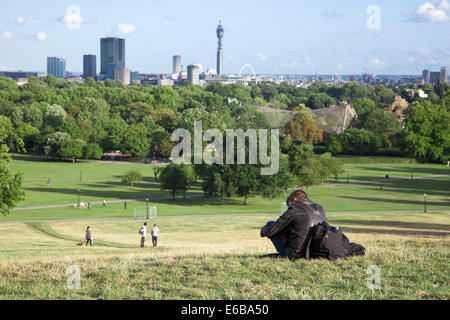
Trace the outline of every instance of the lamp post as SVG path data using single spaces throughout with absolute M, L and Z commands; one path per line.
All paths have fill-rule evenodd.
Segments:
M 80 207 L 80 189 L 78 189 L 78 207 Z
M 425 192 L 424 197 L 424 211 L 426 214 L 427 210 L 427 195 Z
M 146 212 L 146 218 L 148 221 L 149 217 L 149 206 L 148 208 L 149 204 L 149 198 L 146 198 L 147 209 Z

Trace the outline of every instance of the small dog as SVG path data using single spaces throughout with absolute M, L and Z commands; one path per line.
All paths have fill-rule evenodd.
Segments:
M 75 245 L 79 246 L 82 246 L 83 244 L 83 242 L 78 243 Z

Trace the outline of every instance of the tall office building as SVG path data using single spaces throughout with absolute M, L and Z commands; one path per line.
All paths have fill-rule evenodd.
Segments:
M 173 74 L 178 74 L 180 73 L 182 69 L 181 68 L 181 56 L 177 55 L 176 55 L 174 56 L 173 57 Z
M 62 57 L 47 57 L 47 75 L 52 75 L 56 77 L 57 78 L 64 78 L 66 75 L 66 58 Z
M 434 85 L 436 84 L 436 82 L 440 81 L 440 79 L 441 73 L 439 72 L 430 72 L 430 83 Z
M 96 55 L 84 55 L 83 58 L 83 78 L 86 79 L 89 77 L 91 77 L 94 79 L 96 79 L 97 75 L 96 62 Z
M 223 45 L 222 41 L 224 34 L 224 30 L 222 25 L 220 21 L 216 31 L 218 39 L 217 61 L 217 73 L 218 75 L 222 75 L 223 73 Z
M 109 63 L 107 67 L 107 71 L 106 78 L 108 79 L 115 80 L 115 69 L 120 68 L 125 68 L 125 63 L 121 62 L 117 62 L 113 63 Z
M 191 82 L 191 83 L 195 85 L 199 85 L 200 83 L 199 79 L 200 73 L 200 69 L 199 65 L 191 64 L 187 66 L 187 80 Z
M 449 71 L 447 66 L 443 66 L 442 68 L 441 66 L 440 77 L 440 81 L 443 82 L 448 82 L 449 78 Z
M 123 63 L 125 66 L 125 39 L 109 37 L 107 38 L 101 38 L 100 44 L 101 58 L 100 74 L 104 76 L 108 75 L 108 65 L 112 63 Z
M 423 71 L 423 79 L 425 83 L 430 83 L 430 70 L 426 69 L 424 70 Z

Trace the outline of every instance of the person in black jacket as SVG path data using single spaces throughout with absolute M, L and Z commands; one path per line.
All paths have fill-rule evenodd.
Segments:
M 272 242 L 277 250 L 280 257 L 287 257 L 292 260 L 305 257 L 308 236 L 313 226 L 326 221 L 325 209 L 320 205 L 312 202 L 304 191 L 300 190 L 296 190 L 288 197 L 287 202 L 288 210 L 275 221 L 271 221 L 261 228 L 260 237 L 268 237 Z

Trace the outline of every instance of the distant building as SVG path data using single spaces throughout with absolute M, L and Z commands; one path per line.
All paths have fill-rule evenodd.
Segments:
M 63 57 L 47 57 L 47 75 L 52 75 L 56 77 L 57 78 L 64 78 L 66 75 L 66 59 Z
M 200 85 L 200 69 L 199 65 L 191 64 L 187 66 L 187 80 L 191 82 L 192 84 L 196 85 Z
M 125 39 L 110 37 L 106 38 L 101 38 L 100 43 L 101 48 L 100 49 L 101 53 L 100 54 L 101 63 L 100 61 L 100 74 L 104 76 L 108 75 L 108 68 L 109 64 L 114 63 L 122 63 L 125 67 Z
M 425 83 L 430 83 L 430 70 L 426 69 L 424 70 L 423 71 L 423 79 Z
M 125 85 L 129 85 L 131 80 L 129 79 L 131 79 L 130 75 L 131 73 L 130 69 L 126 68 L 115 68 L 114 71 L 114 79 L 115 81 L 119 81 L 125 84 Z
M 182 71 L 181 64 L 181 56 L 177 55 L 176 55 L 174 56 L 173 57 L 173 67 L 172 74 L 178 74 Z
M 108 79 L 115 80 L 115 69 L 120 68 L 125 68 L 125 63 L 123 62 L 116 62 L 114 63 L 109 63 L 108 65 L 106 78 Z
M 94 79 L 96 79 L 97 75 L 96 62 L 96 55 L 84 55 L 83 58 L 83 78 L 86 79 L 89 77 L 91 77 Z
M 29 78 L 32 76 L 38 77 L 38 73 L 36 72 L 31 72 L 13 71 L 0 71 L 0 77 L 4 77 L 9 78 L 14 80 L 25 79 Z
M 441 75 L 441 73 L 439 72 L 430 72 L 430 83 L 434 85 L 435 83 L 436 85 L 436 82 L 440 81 Z
M 441 66 L 440 77 L 440 81 L 443 82 L 448 82 L 449 76 L 449 71 L 447 66 L 443 66 L 442 68 Z

